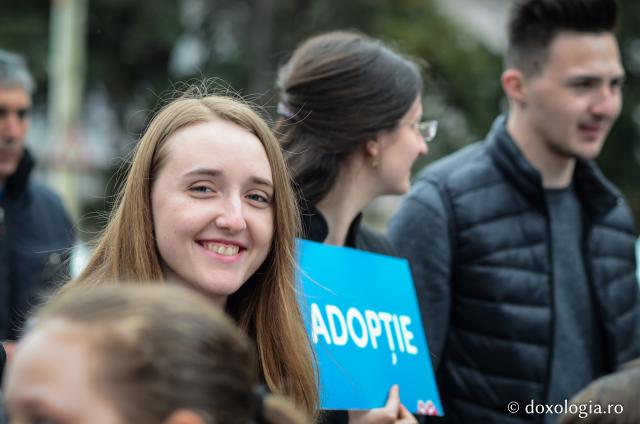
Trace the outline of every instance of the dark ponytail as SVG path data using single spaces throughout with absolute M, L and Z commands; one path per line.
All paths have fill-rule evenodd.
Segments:
M 357 33 L 337 31 L 310 38 L 297 48 L 290 59 L 279 71 L 278 85 L 281 90 L 281 97 L 278 109 L 281 118 L 276 125 L 275 131 L 281 142 L 287 161 L 299 190 L 299 196 L 313 206 L 324 197 L 334 184 L 341 164 L 358 148 L 381 132 L 395 128 L 422 90 L 422 79 L 417 65 L 384 45 L 379 41 Z

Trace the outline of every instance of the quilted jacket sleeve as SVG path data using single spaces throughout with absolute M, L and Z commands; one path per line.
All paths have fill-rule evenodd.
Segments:
M 443 352 L 450 318 L 452 262 L 452 243 L 450 235 L 450 227 L 443 198 L 435 184 L 424 179 L 417 182 L 403 201 L 399 210 L 391 220 L 389 230 L 389 236 L 399 255 L 408 259 L 411 265 L 416 291 L 434 370 L 438 368 Z

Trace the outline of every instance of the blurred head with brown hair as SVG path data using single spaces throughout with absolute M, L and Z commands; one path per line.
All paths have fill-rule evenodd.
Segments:
M 174 286 L 154 287 L 105 287 L 71 290 L 54 299 L 39 311 L 35 325 L 19 344 L 6 381 L 6 400 L 12 422 L 19 424 L 50 422 L 61 424 L 79 423 L 112 424 L 210 424 L 237 423 L 248 424 L 259 418 L 268 423 L 303 424 L 302 416 L 284 402 L 261 394 L 254 352 L 248 340 L 221 311 L 204 298 L 186 289 Z M 267 418 L 280 413 L 278 422 Z
M 569 408 L 558 422 L 561 424 L 632 424 L 640 422 L 640 403 L 638 403 L 638 393 L 640 393 L 640 359 L 628 363 L 619 371 L 602 377 L 596 380 L 575 396 L 571 401 Z

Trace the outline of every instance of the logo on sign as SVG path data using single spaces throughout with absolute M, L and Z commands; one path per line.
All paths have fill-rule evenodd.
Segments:
M 418 414 L 425 415 L 434 416 L 438 415 L 438 411 L 434 404 L 430 399 L 426 402 L 420 400 L 418 401 L 417 410 Z

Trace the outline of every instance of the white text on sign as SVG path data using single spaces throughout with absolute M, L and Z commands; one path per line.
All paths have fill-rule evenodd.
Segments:
M 321 336 L 328 345 L 344 346 L 351 340 L 357 347 L 378 349 L 378 338 L 385 336 L 392 355 L 392 362 L 395 366 L 397 362 L 396 349 L 403 353 L 416 355 L 418 350 L 411 342 L 414 338 L 414 333 L 408 329 L 411 324 L 411 318 L 407 316 L 369 310 L 360 311 L 353 307 L 349 308 L 345 315 L 336 305 L 325 304 L 324 316 L 317 303 L 311 303 L 311 312 L 312 340 L 315 345 Z

